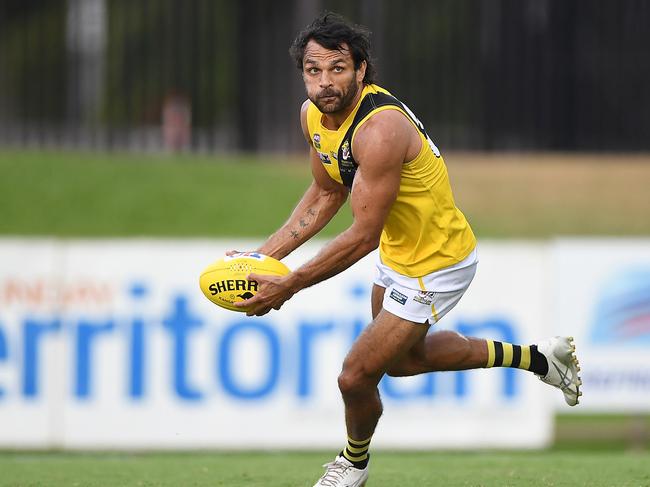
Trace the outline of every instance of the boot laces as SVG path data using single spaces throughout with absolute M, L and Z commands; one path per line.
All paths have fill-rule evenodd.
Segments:
M 322 465 L 326 468 L 326 472 L 320 480 L 320 485 L 325 486 L 337 487 L 337 481 L 342 480 L 347 472 L 352 466 L 336 460 Z

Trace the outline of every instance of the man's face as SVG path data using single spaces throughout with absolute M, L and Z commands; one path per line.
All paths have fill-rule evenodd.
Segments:
M 351 104 L 362 85 L 366 65 L 364 60 L 358 70 L 354 70 L 354 62 L 345 43 L 340 50 L 328 50 L 313 40 L 310 40 L 305 48 L 303 60 L 303 77 L 308 97 L 322 113 L 331 114 L 345 110 Z

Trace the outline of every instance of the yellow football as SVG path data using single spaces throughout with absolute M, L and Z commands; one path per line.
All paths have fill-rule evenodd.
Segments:
M 245 278 L 250 274 L 255 274 L 277 276 L 283 276 L 290 273 L 290 269 L 281 262 L 271 257 L 255 252 L 244 252 L 221 258 L 204 269 L 200 276 L 199 284 L 203 293 L 211 302 L 225 309 L 236 311 L 245 312 L 245 307 L 239 308 L 234 306 L 234 303 L 246 300 L 254 296 L 258 290 L 258 281 L 250 281 Z

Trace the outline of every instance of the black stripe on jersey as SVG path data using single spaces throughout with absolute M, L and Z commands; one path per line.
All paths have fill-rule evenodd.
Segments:
M 343 138 L 338 150 L 338 166 L 340 175 L 344 185 L 351 191 L 352 186 L 358 165 L 354 159 L 352 151 L 352 136 L 359 123 L 370 113 L 377 108 L 384 106 L 395 106 L 404 111 L 407 115 L 426 137 L 426 133 L 414 119 L 410 116 L 402 103 L 396 98 L 390 95 L 383 93 L 369 93 L 364 96 L 362 101 L 351 125 Z

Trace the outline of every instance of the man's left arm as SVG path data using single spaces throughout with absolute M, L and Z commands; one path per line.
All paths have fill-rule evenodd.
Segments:
M 351 203 L 354 219 L 352 225 L 330 242 L 312 259 L 287 276 L 279 277 L 252 275 L 248 277 L 260 283 L 260 291 L 251 299 L 241 303 L 241 306 L 249 306 L 248 315 L 262 315 L 273 309 L 277 309 L 296 292 L 329 278 L 345 270 L 377 247 L 386 218 L 396 198 L 399 189 L 402 165 L 408 148 L 408 129 L 403 122 L 408 123 L 402 115 L 392 110 L 376 114 L 359 129 L 354 139 L 353 152 L 359 165 L 352 188 Z

